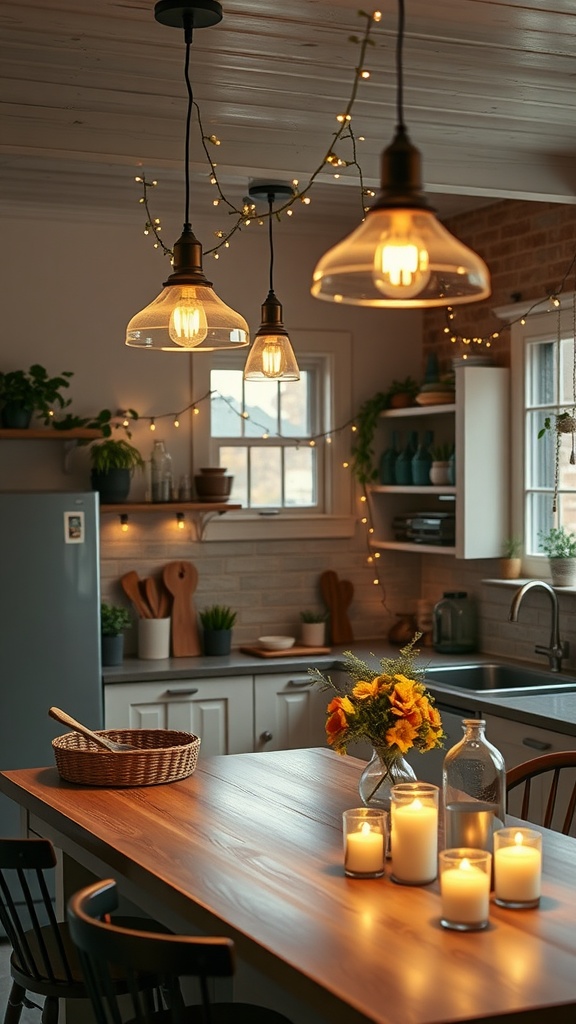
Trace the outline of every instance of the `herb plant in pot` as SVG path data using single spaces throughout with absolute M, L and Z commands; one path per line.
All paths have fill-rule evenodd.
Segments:
M 124 631 L 133 624 L 128 610 L 121 606 L 112 605 L 101 602 L 101 638 L 102 666 L 114 666 L 122 664 L 124 649 Z
M 139 450 L 125 440 L 108 439 L 92 445 L 90 449 L 90 456 L 92 468 L 91 475 L 92 488 L 100 493 L 100 503 L 121 503 L 127 500 L 130 489 L 131 480 L 133 473 L 136 468 L 144 469 L 144 462 Z
M 236 619 L 236 613 L 226 606 L 218 605 L 212 605 L 200 612 L 200 620 L 203 628 L 204 648 L 204 654 L 208 656 L 217 656 L 230 654 L 231 646 L 232 628 Z
M 576 586 L 576 535 L 561 526 L 550 528 L 547 533 L 539 532 L 539 548 L 548 556 L 553 586 Z
M 430 453 L 432 457 L 432 462 L 430 468 L 430 482 L 434 485 L 446 485 L 450 483 L 450 459 L 454 449 L 454 445 L 448 443 L 444 444 L 433 445 L 430 449 Z
M 326 612 L 321 612 L 305 610 L 300 613 L 301 625 L 301 641 L 304 646 L 317 647 L 322 647 L 325 642 L 325 637 L 327 614 Z
M 0 372 L 0 389 L 1 423 L 4 428 L 15 429 L 28 429 L 33 414 L 37 413 L 44 424 L 49 424 L 52 418 L 54 405 L 64 408 L 70 404 L 70 399 L 65 399 L 61 393 L 62 390 L 69 387 L 69 378 L 73 376 L 72 371 L 63 371 L 59 376 L 49 377 L 45 368 L 39 364 L 33 364 L 28 371 L 18 370 L 7 372 Z
M 502 579 L 518 579 L 521 572 L 522 539 L 517 537 L 511 537 L 506 539 L 502 547 L 502 556 L 500 560 L 500 571 Z

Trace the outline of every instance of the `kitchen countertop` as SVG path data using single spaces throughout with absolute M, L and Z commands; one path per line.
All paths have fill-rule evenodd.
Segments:
M 309 666 L 315 666 L 324 671 L 337 670 L 344 652 L 352 648 L 355 654 L 369 663 L 398 656 L 398 650 L 380 639 L 355 641 L 344 646 L 334 646 L 328 654 L 305 657 L 288 655 L 276 658 L 263 658 L 233 650 L 229 656 L 211 657 L 172 658 L 164 660 L 145 660 L 127 657 L 121 666 L 103 668 L 103 685 L 124 683 L 246 675 L 299 672 L 305 674 Z M 492 714 L 570 735 L 576 735 L 576 682 L 574 692 L 536 693 L 527 695 L 476 693 L 456 689 L 438 682 L 428 682 L 428 686 L 438 702 L 464 713 Z M 431 648 L 421 648 L 420 661 L 426 665 L 433 666 L 475 663 L 506 662 L 531 668 L 546 669 L 545 662 L 525 663 L 478 653 L 467 655 L 453 655 L 439 654 Z

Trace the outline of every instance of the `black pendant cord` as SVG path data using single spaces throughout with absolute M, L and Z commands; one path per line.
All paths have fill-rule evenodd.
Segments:
M 269 211 L 269 241 L 270 255 L 269 278 L 269 289 L 272 294 L 274 290 L 273 285 L 274 250 L 273 243 L 273 232 L 272 228 L 273 210 L 273 204 L 274 196 L 270 194 L 268 195 Z
M 184 24 L 186 51 L 185 58 L 184 74 L 188 96 L 188 104 L 186 120 L 185 145 L 185 227 L 190 229 L 190 175 L 189 170 L 190 148 L 191 123 L 193 107 L 193 92 L 189 72 L 191 46 L 192 42 L 192 25 L 190 17 L 184 16 Z
M 403 108 L 403 46 L 405 19 L 405 11 L 404 0 L 398 0 L 398 24 L 396 46 L 396 67 L 397 89 L 397 130 L 405 131 Z

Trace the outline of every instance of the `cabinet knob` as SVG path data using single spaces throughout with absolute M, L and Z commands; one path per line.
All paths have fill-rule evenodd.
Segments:
M 272 741 L 273 737 L 273 733 L 268 730 L 265 731 L 260 734 L 260 740 L 265 743 Z
M 542 751 L 549 750 L 552 746 L 552 742 L 542 741 L 532 737 L 524 737 L 522 740 L 522 744 L 530 748 Z

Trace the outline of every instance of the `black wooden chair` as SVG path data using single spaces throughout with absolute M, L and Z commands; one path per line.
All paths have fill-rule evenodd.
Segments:
M 10 967 L 12 982 L 3 1024 L 18 1024 L 24 1006 L 42 1009 L 42 1024 L 57 1024 L 60 999 L 89 999 L 76 949 L 70 937 L 68 924 L 57 920 L 52 901 L 49 882 L 56 863 L 55 849 L 47 839 L 0 839 L 0 919 L 12 948 Z M 118 991 L 126 991 L 126 979 L 117 976 L 113 982 Z M 28 992 L 43 997 L 43 1007 L 29 999 Z M 123 923 L 134 924 L 139 918 L 121 918 Z M 150 928 L 162 929 L 156 922 L 149 922 Z M 143 918 L 142 928 L 149 923 Z M 145 983 L 150 989 L 150 980 Z
M 561 751 L 539 756 L 508 770 L 506 774 L 506 786 L 508 795 L 520 787 L 521 803 L 518 807 L 517 815 L 523 819 L 566 834 L 570 834 L 576 811 L 576 751 Z M 539 796 L 543 796 L 543 814 L 534 812 L 534 787 L 532 783 L 536 780 L 544 787 Z
M 231 939 L 224 937 L 199 937 L 147 933 L 118 926 L 103 919 L 117 907 L 117 885 L 112 879 L 91 885 L 75 894 L 68 903 L 68 919 L 72 938 L 77 946 L 92 1002 L 97 1024 L 121 1024 L 121 1012 L 111 980 L 111 969 L 121 970 L 127 974 L 132 1006 L 128 1011 L 131 1024 L 290 1024 L 287 1018 L 278 1012 L 256 1005 L 239 1002 L 217 1002 L 210 1000 L 210 979 L 233 976 L 234 970 L 234 945 Z M 152 975 L 163 992 L 165 1009 L 152 1012 L 142 999 L 136 982 L 143 974 Z M 191 1005 L 186 1005 L 181 993 L 181 981 L 184 977 L 197 979 L 199 999 Z

